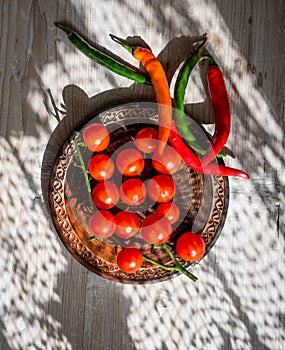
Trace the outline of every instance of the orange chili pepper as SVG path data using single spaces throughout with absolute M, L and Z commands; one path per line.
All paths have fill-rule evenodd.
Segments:
M 168 82 L 165 73 L 164 69 L 161 63 L 149 49 L 143 48 L 137 46 L 133 47 L 125 43 L 125 41 L 113 35 L 110 35 L 112 39 L 120 44 L 131 53 L 134 57 L 140 61 L 145 68 L 150 77 L 154 90 L 156 98 L 158 105 L 158 140 L 160 141 L 157 149 L 158 155 L 161 155 L 163 152 L 169 137 L 172 119 L 171 97 Z

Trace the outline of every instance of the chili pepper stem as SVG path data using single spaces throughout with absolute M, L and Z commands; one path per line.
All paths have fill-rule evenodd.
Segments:
M 58 23 L 54 23 L 56 27 L 57 27 L 62 30 L 68 35 L 70 34 L 70 31 L 62 25 Z
M 112 34 L 109 34 L 109 35 L 113 41 L 116 41 L 114 42 L 118 43 L 133 55 L 133 53 L 135 49 L 135 48 L 131 46 L 126 44 L 124 40 Z

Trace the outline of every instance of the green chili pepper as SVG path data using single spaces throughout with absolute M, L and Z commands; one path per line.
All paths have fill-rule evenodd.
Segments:
M 87 42 L 77 33 L 68 29 L 61 24 L 55 23 L 55 25 L 66 33 L 68 38 L 73 45 L 84 54 L 89 58 L 99 64 L 120 75 L 126 77 L 139 83 L 147 84 L 151 84 L 150 80 L 145 74 L 134 67 L 132 70 L 132 68 L 117 61 L 113 58 L 93 47 Z
M 200 52 L 207 40 L 207 34 L 203 34 L 203 39 L 200 45 L 195 49 L 184 63 L 178 75 L 174 89 L 174 97 L 176 109 L 176 113 L 177 125 L 179 131 L 189 146 L 201 154 L 205 154 L 206 150 L 197 145 L 195 136 L 190 129 L 187 123 L 185 115 L 184 106 L 184 100 L 185 92 L 189 79 L 191 73 L 196 64 L 200 61 L 204 59 L 209 59 L 210 56 L 200 56 Z M 227 155 L 223 153 L 219 153 L 216 157 L 224 157 Z
M 188 59 L 186 59 L 178 75 L 175 86 L 174 91 L 174 96 L 176 111 L 177 123 L 179 131 L 181 132 L 183 136 L 187 141 L 192 142 L 196 141 L 196 138 L 190 130 L 185 117 L 184 106 L 184 100 L 185 92 L 188 82 L 190 74 L 197 63 L 200 59 L 200 52 L 207 40 L 207 34 L 204 34 L 202 43 L 192 52 Z

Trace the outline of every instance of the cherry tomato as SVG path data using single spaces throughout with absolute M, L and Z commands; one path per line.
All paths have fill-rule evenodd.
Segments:
M 180 167 L 182 159 L 178 152 L 172 147 L 167 145 L 164 151 L 160 157 L 156 152 L 153 156 L 152 161 L 153 167 L 159 172 L 163 174 L 172 174 L 177 171 Z
M 180 214 L 180 210 L 177 204 L 173 202 L 168 202 L 164 203 L 161 203 L 157 208 L 156 212 L 167 217 L 171 224 L 174 224 L 179 218 Z
M 138 132 L 135 138 L 135 143 L 138 149 L 141 151 L 145 153 L 150 153 L 154 152 L 157 147 L 157 140 L 158 134 L 157 130 L 151 127 L 145 127 Z
M 114 164 L 111 158 L 104 154 L 97 154 L 92 157 L 89 162 L 88 166 L 88 170 L 90 174 L 95 180 L 100 181 L 110 179 L 114 172 Z
M 170 223 L 169 221 L 165 216 L 155 213 L 156 214 L 151 214 L 149 215 L 143 220 L 141 228 L 141 235 L 146 242 L 153 244 L 161 244 L 169 240 L 170 237 L 172 232 L 172 228 Z
M 110 140 L 110 136 L 106 127 L 99 123 L 93 123 L 89 125 L 83 130 L 83 139 L 85 143 L 89 150 L 93 152 L 98 152 L 102 151 L 108 147 Z
M 115 230 L 116 235 L 122 238 L 127 239 L 133 236 L 139 231 L 140 227 L 140 220 L 137 214 L 131 212 L 121 211 L 117 213 L 115 217 L 116 221 L 116 232 Z
M 109 181 L 102 181 L 95 185 L 95 186 L 92 191 L 92 197 L 95 204 L 98 208 L 103 209 L 109 209 L 115 206 L 118 202 L 120 197 L 118 188 L 113 182 Z
M 143 258 L 141 253 L 137 248 L 127 247 L 128 248 L 123 248 L 118 254 L 117 259 L 117 263 L 120 269 L 125 272 L 130 273 L 134 273 L 141 267 L 143 262 Z
M 148 181 L 147 186 L 147 191 L 149 196 L 153 201 L 161 203 L 168 202 L 174 197 L 176 189 L 175 184 L 171 176 L 167 175 L 156 175 Z
M 128 205 L 133 206 L 137 206 L 143 203 L 146 198 L 147 192 L 146 186 L 145 185 L 141 180 L 136 178 L 132 178 L 127 180 L 123 182 L 120 188 L 120 196 L 123 202 Z
M 89 220 L 89 228 L 91 232 L 95 237 L 102 238 L 102 239 L 110 237 L 115 231 L 116 227 L 116 222 L 115 218 L 112 213 L 106 210 L 98 210 L 92 214 Z
M 192 232 L 187 232 L 183 234 L 182 234 L 177 241 L 176 246 L 176 251 L 180 258 L 186 261 L 196 261 L 202 258 L 203 257 L 205 252 L 206 246 L 205 242 L 200 234 Z
M 123 150 L 118 153 L 116 160 L 116 165 L 120 173 L 126 176 L 135 176 L 142 172 L 142 171 L 144 167 L 144 159 L 141 153 L 137 150 L 133 148 L 129 148 Z

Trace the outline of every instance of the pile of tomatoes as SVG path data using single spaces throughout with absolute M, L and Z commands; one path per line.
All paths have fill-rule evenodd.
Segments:
M 175 149 L 167 144 L 162 155 L 158 155 L 156 151 L 158 145 L 157 130 L 151 126 L 142 127 L 136 134 L 133 141 L 124 147 L 119 149 L 111 156 L 106 152 L 110 143 L 111 137 L 106 127 L 100 123 L 92 123 L 85 127 L 82 135 L 85 144 L 93 154 L 88 165 L 88 171 L 94 182 L 91 195 L 97 210 L 89 217 L 89 228 L 92 235 L 99 239 L 106 239 L 113 235 L 126 240 L 138 234 L 147 244 L 160 245 L 168 241 L 172 234 L 172 225 L 180 219 L 180 208 L 173 200 L 176 193 L 176 185 L 171 175 L 181 168 L 182 158 Z M 205 254 L 205 242 L 199 234 L 191 232 L 186 232 L 178 240 L 176 246 L 176 252 L 184 261 L 197 261 Z M 140 268 L 143 262 L 143 257 L 141 251 L 134 247 L 125 247 L 118 253 L 117 262 L 120 269 L 129 273 L 134 273 Z M 141 175 L 150 166 L 149 161 L 151 162 L 151 166 L 155 171 L 155 175 L 143 182 Z M 143 205 L 148 215 L 140 215 Z M 116 173 L 120 173 L 120 181 L 117 180 Z M 155 207 L 155 210 L 148 210 Z

